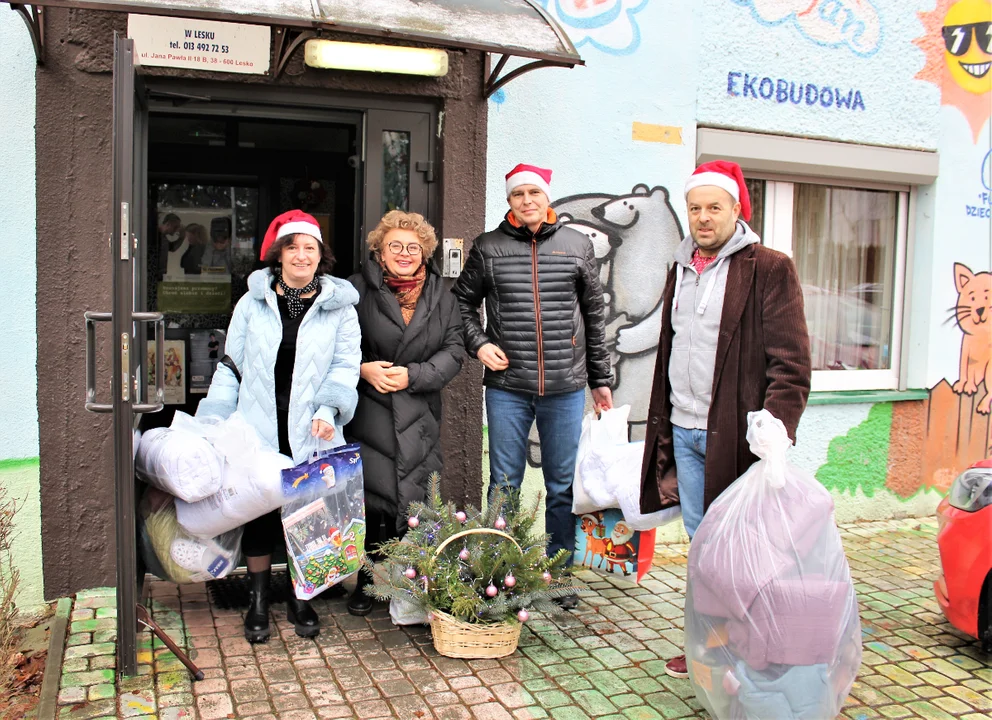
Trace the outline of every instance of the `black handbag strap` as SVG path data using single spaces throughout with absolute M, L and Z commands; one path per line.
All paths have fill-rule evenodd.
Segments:
M 230 369 L 234 375 L 239 385 L 242 381 L 242 377 L 240 372 L 232 358 L 226 354 L 221 358 L 220 362 Z

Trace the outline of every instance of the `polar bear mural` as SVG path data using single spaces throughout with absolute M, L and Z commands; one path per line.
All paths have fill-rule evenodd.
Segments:
M 618 195 L 595 193 L 567 196 L 554 202 L 553 207 L 563 223 L 587 235 L 592 242 L 600 270 L 606 304 L 607 340 L 615 373 L 614 404 L 631 404 L 630 420 L 632 440 L 644 439 L 655 359 L 661 325 L 661 303 L 666 279 L 675 251 L 683 236 L 682 226 L 671 205 L 667 188 L 638 184 L 627 194 Z M 530 464 L 540 465 L 540 456 L 536 433 L 532 432 L 530 448 Z

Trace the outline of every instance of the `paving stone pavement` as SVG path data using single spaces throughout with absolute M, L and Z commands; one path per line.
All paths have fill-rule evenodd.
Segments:
M 194 684 L 173 654 L 146 633 L 140 634 L 140 676 L 114 683 L 114 589 L 97 589 L 76 595 L 59 692 L 60 718 L 110 718 L 312 720 L 319 718 L 477 720 L 582 719 L 639 720 L 705 717 L 687 680 L 674 680 L 663 674 L 664 660 L 680 652 L 687 546 L 673 544 L 657 553 L 654 567 L 639 587 L 621 577 L 579 573 L 587 588 L 577 611 L 560 616 L 535 616 L 524 627 L 518 652 L 504 659 L 467 661 L 445 658 L 435 653 L 428 628 L 394 628 L 384 605 L 365 618 L 348 616 L 343 598 L 315 601 L 324 628 L 316 641 L 296 638 L 282 605 L 274 605 L 275 631 L 269 644 L 252 646 L 243 639 L 241 612 L 211 607 L 204 585 L 149 584 L 153 616 L 181 646 L 192 647 L 206 678 Z M 905 718 L 985 720 L 992 712 L 992 657 L 982 654 L 977 644 L 945 624 L 931 592 L 938 568 L 934 520 L 904 520 L 844 526 L 842 532 L 858 590 L 864 631 L 864 663 L 842 716 L 855 720 Z

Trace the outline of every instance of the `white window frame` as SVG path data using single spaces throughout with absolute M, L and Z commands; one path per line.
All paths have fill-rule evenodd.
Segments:
M 814 370 L 812 374 L 812 392 L 829 392 L 889 390 L 900 390 L 902 373 L 904 321 L 906 304 L 905 287 L 911 187 L 882 183 L 847 181 L 835 178 L 821 178 L 797 176 L 785 176 L 763 173 L 749 173 L 745 171 L 746 178 L 765 181 L 764 222 L 763 244 L 793 257 L 793 238 L 792 234 L 794 187 L 795 183 L 818 184 L 840 188 L 883 190 L 897 193 L 896 241 L 893 278 L 892 317 L 891 337 L 889 345 L 890 369 Z

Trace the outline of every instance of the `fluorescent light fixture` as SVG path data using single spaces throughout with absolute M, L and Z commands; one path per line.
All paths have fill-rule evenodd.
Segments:
M 305 65 L 317 68 L 406 74 L 439 77 L 446 75 L 448 70 L 448 57 L 446 51 L 438 49 L 334 41 L 316 38 L 305 42 Z

